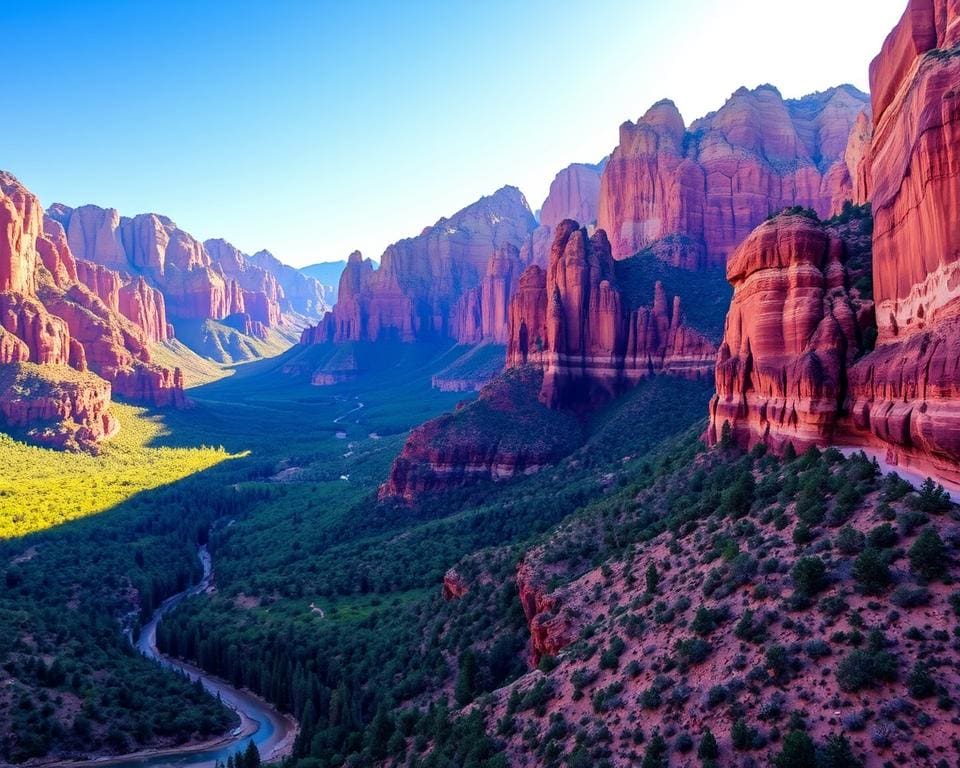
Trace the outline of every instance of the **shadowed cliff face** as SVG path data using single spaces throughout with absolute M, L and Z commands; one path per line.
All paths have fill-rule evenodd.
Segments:
M 540 399 L 550 407 L 587 409 L 613 397 L 639 379 L 659 372 L 694 378 L 710 374 L 715 349 L 707 339 L 684 324 L 679 298 L 669 305 L 661 284 L 656 284 L 652 306 L 633 306 L 618 284 L 609 243 L 603 230 L 597 230 L 592 237 L 572 219 L 558 223 L 547 270 L 533 264 L 523 273 L 510 307 L 507 366 L 531 364 L 541 367 L 545 374 Z
M 6 387 L 0 395 L 0 408 L 9 427 L 24 428 L 40 425 L 46 430 L 35 434 L 49 444 L 89 448 L 116 428 L 108 412 L 111 392 L 154 405 L 184 405 L 182 374 L 151 363 L 148 343 L 166 337 L 163 297 L 140 280 L 133 281 L 108 268 L 75 259 L 60 223 L 45 216 L 37 198 L 11 175 L 0 175 L 0 363 L 21 366 L 4 379 Z
M 756 231 L 727 266 L 735 294 L 717 367 L 718 392 L 711 409 L 711 437 L 715 440 L 727 420 L 740 442 L 797 443 L 849 442 L 884 448 L 889 461 L 960 481 L 960 348 L 960 166 L 955 155 L 960 142 L 960 103 L 955 88 L 960 79 L 960 4 L 955 0 L 914 0 L 870 67 L 874 122 L 869 157 L 869 188 L 873 206 L 872 273 L 876 313 L 877 348 L 854 362 L 854 331 L 864 325 L 850 318 L 860 312 L 836 259 L 825 257 L 823 237 L 812 232 L 812 226 L 781 219 Z M 771 252 L 781 257 L 752 272 L 738 265 L 761 263 Z M 819 276 L 810 271 L 819 258 Z M 838 247 L 827 242 L 826 254 Z
M 867 96 L 848 85 L 795 100 L 784 100 L 773 86 L 762 86 L 752 91 L 741 87 L 719 110 L 686 127 L 676 106 L 668 100 L 654 105 L 637 123 L 627 122 L 620 127 L 620 141 L 603 170 L 597 224 L 609 233 L 614 258 L 623 259 L 669 236 L 681 235 L 687 240 L 684 250 L 671 249 L 663 255 L 676 265 L 691 269 L 723 265 L 730 254 L 759 223 L 778 210 L 795 205 L 814 208 L 823 216 L 835 211 L 844 200 L 853 198 L 861 158 L 869 138 L 858 119 L 867 107 Z

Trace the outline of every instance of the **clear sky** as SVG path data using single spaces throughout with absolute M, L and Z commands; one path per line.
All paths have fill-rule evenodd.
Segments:
M 343 258 L 356 247 L 377 258 L 384 247 L 507 183 L 519 186 L 538 209 L 557 170 L 574 161 L 597 161 L 615 146 L 620 122 L 636 119 L 658 98 L 672 97 L 688 122 L 716 108 L 739 86 L 773 82 L 788 98 L 848 81 L 866 91 L 868 64 L 905 7 L 907 0 L 519 0 L 338 2 L 283 0 L 52 0 L 0 3 L 6 81 L 0 166 L 16 174 L 47 203 L 115 206 L 124 214 L 164 212 L 197 237 L 223 236 L 248 252 L 267 247 L 292 265 Z

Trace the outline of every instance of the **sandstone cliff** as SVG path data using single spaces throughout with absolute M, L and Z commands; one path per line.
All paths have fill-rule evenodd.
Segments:
M 852 363 L 850 307 L 840 293 L 838 271 L 833 260 L 822 271 L 825 292 L 819 308 L 808 282 L 796 283 L 795 275 L 810 274 L 809 256 L 823 249 L 808 236 L 803 243 L 785 227 L 775 226 L 779 252 L 790 257 L 762 272 L 763 280 L 798 298 L 782 308 L 791 332 L 778 339 L 768 320 L 777 313 L 770 296 L 750 290 L 750 272 L 737 266 L 751 262 L 750 253 L 774 236 L 769 226 L 758 231 L 731 262 L 728 273 L 738 287 L 717 366 L 718 395 L 711 410 L 711 436 L 714 440 L 727 420 L 741 442 L 843 442 L 880 448 L 890 463 L 908 465 L 954 482 L 960 481 L 960 369 L 957 342 L 960 335 L 960 172 L 955 154 L 960 142 L 960 103 L 955 88 L 960 79 L 960 4 L 955 0 L 913 0 L 870 68 L 874 126 L 869 156 L 869 189 L 875 221 L 872 244 L 872 281 L 876 310 L 876 350 Z M 795 329 L 815 331 L 803 345 L 790 336 Z
M 0 186 L 0 363 L 15 366 L 5 380 L 11 389 L 3 394 L 5 423 L 22 429 L 32 420 L 43 423 L 43 429 L 33 433 L 36 438 L 67 447 L 86 447 L 112 433 L 115 425 L 107 411 L 111 392 L 156 405 L 184 405 L 182 374 L 151 363 L 149 344 L 168 333 L 162 297 L 139 280 L 130 282 L 111 269 L 76 260 L 60 223 L 45 216 L 37 198 L 10 174 L 1 173 Z
M 341 277 L 337 304 L 319 325 L 304 332 L 302 343 L 393 340 L 407 342 L 431 338 L 457 338 L 460 332 L 474 340 L 485 325 L 493 329 L 502 325 L 502 319 L 493 314 L 489 320 L 482 319 L 482 284 L 486 276 L 491 276 L 489 307 L 495 312 L 498 305 L 496 282 L 505 280 L 510 269 L 500 264 L 499 258 L 519 259 L 517 250 L 537 225 L 523 195 L 515 187 L 505 187 L 425 229 L 419 236 L 399 241 L 387 248 L 377 269 L 358 253 L 352 254 Z
M 834 439 L 847 395 L 847 367 L 864 351 L 864 333 L 873 320 L 871 302 L 853 294 L 846 266 L 850 250 L 842 238 L 815 219 L 800 213 L 783 214 L 757 228 L 727 262 L 727 275 L 735 290 L 718 356 L 715 377 L 717 393 L 711 403 L 711 441 L 719 441 L 724 423 L 730 423 L 735 440 L 746 446 L 761 441 L 780 449 L 790 441 L 798 451 L 812 444 L 827 444 Z
M 687 239 L 688 248 L 668 252 L 674 264 L 690 269 L 721 265 L 743 239 L 772 213 L 794 205 L 814 208 L 823 216 L 831 212 L 836 202 L 853 198 L 854 176 L 848 167 L 847 148 L 859 116 L 867 106 L 867 97 L 850 86 L 843 86 L 795 100 L 784 100 L 774 87 L 767 85 L 751 90 L 741 88 L 717 111 L 687 126 L 672 101 L 659 101 L 638 122 L 621 125 L 619 142 L 602 174 L 597 225 L 609 232 L 614 258 L 626 258 L 665 237 L 679 235 Z
M 547 270 L 533 264 L 522 276 L 510 308 L 507 365 L 534 364 L 545 372 L 540 398 L 550 407 L 587 408 L 614 397 L 640 378 L 662 372 L 695 378 L 710 374 L 715 348 L 704 336 L 684 324 L 679 299 L 669 306 L 662 284 L 655 287 L 652 307 L 643 306 L 619 284 L 609 243 L 603 230 L 597 230 L 592 237 L 572 219 L 558 223 Z
M 577 446 L 581 438 L 580 425 L 568 414 L 549 410 L 538 401 L 537 395 L 542 379 L 541 371 L 529 366 L 506 372 L 481 389 L 477 400 L 426 423 L 412 431 L 401 453 L 394 462 L 388 479 L 380 488 L 380 498 L 411 502 L 424 493 L 458 487 L 482 480 L 501 480 L 535 472 L 565 456 Z

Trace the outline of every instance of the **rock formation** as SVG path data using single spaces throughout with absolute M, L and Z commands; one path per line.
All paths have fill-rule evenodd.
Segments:
M 601 175 L 606 163 L 606 159 L 597 164 L 574 163 L 558 172 L 551 184 L 548 195 L 540 209 L 540 224 L 530 235 L 521 248 L 521 261 L 524 265 L 537 264 L 544 266 L 548 263 L 554 228 L 563 220 L 570 219 L 583 222 L 590 228 L 596 224 L 599 201 Z
M 563 602 L 562 595 L 548 590 L 545 580 L 539 576 L 541 563 L 535 561 L 538 553 L 534 552 L 527 555 L 518 565 L 516 575 L 518 595 L 527 621 L 531 639 L 529 664 L 534 668 L 543 656 L 548 655 L 554 656 L 576 639 L 577 629 L 562 609 Z
M 12 428 L 26 427 L 32 419 L 43 423 L 43 430 L 34 430 L 36 438 L 66 447 L 87 447 L 113 432 L 115 424 L 107 413 L 111 392 L 154 405 L 184 405 L 182 374 L 152 364 L 148 345 L 167 334 L 162 297 L 140 281 L 131 282 L 109 268 L 76 260 L 60 223 L 45 216 L 37 198 L 10 174 L 1 173 L 0 184 L 0 363 L 15 367 L 6 372 L 6 385 L 20 389 L 3 393 L 5 421 Z
M 661 284 L 656 285 L 653 308 L 645 307 L 618 287 L 610 245 L 602 229 L 591 236 L 573 220 L 564 220 L 557 225 L 548 268 L 532 265 L 522 275 L 510 307 L 507 364 L 512 367 L 533 364 L 545 372 L 540 398 L 550 407 L 586 408 L 615 396 L 642 377 L 664 372 L 694 378 L 710 374 L 715 348 L 703 335 L 684 325 L 679 299 L 670 308 Z
M 843 86 L 796 100 L 784 100 L 774 87 L 767 85 L 751 90 L 741 88 L 717 111 L 687 126 L 671 101 L 657 102 L 637 123 L 628 122 L 621 125 L 619 142 L 602 174 L 597 225 L 609 232 L 614 258 L 623 259 L 669 236 L 682 236 L 687 246 L 682 254 L 670 253 L 677 265 L 690 269 L 722 265 L 737 245 L 769 215 L 794 204 L 812 208 L 822 215 L 829 214 L 836 200 L 851 199 L 853 179 L 847 167 L 846 151 L 858 118 L 866 107 L 867 97 L 850 86 Z
M 876 350 L 851 363 L 852 319 L 840 296 L 823 296 L 819 321 L 808 280 L 798 285 L 794 276 L 813 274 L 800 251 L 821 252 L 821 242 L 800 241 L 783 226 L 762 227 L 731 262 L 728 274 L 738 285 L 717 367 L 718 395 L 711 408 L 711 436 L 714 440 L 727 420 L 741 441 L 847 442 L 881 449 L 890 463 L 906 465 L 960 483 L 960 350 L 960 170 L 955 153 L 960 143 L 960 1 L 954 0 L 913 0 L 872 64 L 873 132 L 869 156 L 869 189 L 874 217 L 872 267 L 877 339 Z M 801 286 L 808 309 L 802 312 L 799 300 L 784 306 L 792 325 L 780 340 L 772 333 L 769 318 L 777 314 L 772 302 L 749 285 L 786 285 L 800 297 Z M 764 253 L 775 252 L 785 257 L 778 275 L 775 263 L 750 279 L 751 253 Z M 827 292 L 840 289 L 834 260 L 821 269 Z M 801 345 L 793 329 L 816 330 Z M 777 249 L 769 243 L 776 231 Z M 781 370 L 779 385 L 772 381 Z
M 263 338 L 267 329 L 294 322 L 296 328 L 320 317 L 326 309 L 322 299 L 323 289 L 318 282 L 279 262 L 267 251 L 249 256 L 221 238 L 200 243 L 168 218 L 155 214 L 142 214 L 131 218 L 123 217 L 114 209 L 88 205 L 74 209 L 55 203 L 47 213 L 66 230 L 66 241 L 77 260 L 90 266 L 80 269 L 80 280 L 99 296 L 107 305 L 141 327 L 150 341 L 162 341 L 173 336 L 174 330 L 167 321 L 167 312 L 176 321 L 222 320 L 236 315 L 236 327 L 251 329 L 249 334 Z
M 756 229 L 727 262 L 727 276 L 735 290 L 716 364 L 716 395 L 711 403 L 711 441 L 719 441 L 724 423 L 729 422 L 736 440 L 746 446 L 760 441 L 781 449 L 789 440 L 798 451 L 810 445 L 829 443 L 834 437 L 847 393 L 847 368 L 864 350 L 862 326 L 873 322 L 869 302 L 854 298 L 849 290 L 844 241 L 818 222 L 803 214 L 783 214 Z
M 551 184 L 548 196 L 541 207 L 540 216 L 540 224 L 553 228 L 566 218 L 590 224 L 597 220 L 600 190 L 600 175 L 605 165 L 605 161 L 595 165 L 576 163 L 569 166 L 558 173 Z
M 96 451 L 100 442 L 117 431 L 119 425 L 109 411 L 111 388 L 108 382 L 90 372 L 82 372 L 63 366 L 45 366 L 24 362 L 0 365 L 0 418 L 7 428 L 24 432 L 32 441 L 57 448 Z
M 322 283 L 298 270 L 283 263 L 267 250 L 261 250 L 247 257 L 248 263 L 260 268 L 274 277 L 282 290 L 282 295 L 279 300 L 281 309 L 285 314 L 295 314 L 305 318 L 315 320 L 321 318 L 329 308 L 325 289 Z
M 520 264 L 519 249 L 508 243 L 501 246 L 491 257 L 485 274 L 480 284 L 464 293 L 455 305 L 453 324 L 454 337 L 461 343 L 471 344 L 486 341 L 502 344 L 507 340 L 509 328 L 508 312 L 510 300 L 514 292 Z
M 491 276 L 491 292 L 506 275 L 498 260 L 503 257 L 518 258 L 516 250 L 504 251 L 503 246 L 520 247 L 537 224 L 522 194 L 515 187 L 505 187 L 426 229 L 418 236 L 400 241 L 386 248 L 378 270 L 358 253 L 352 254 L 341 277 L 337 304 L 318 326 L 303 332 L 302 343 L 392 340 L 406 342 L 434 338 L 457 338 L 460 331 L 475 340 L 484 326 L 495 328 L 501 324 L 502 318 L 481 319 L 482 290 L 465 299 L 466 294 L 481 286 L 486 276 Z M 496 310 L 497 302 L 491 294 L 490 308 Z
M 533 473 L 565 456 L 578 446 L 582 430 L 571 414 L 548 410 L 538 401 L 537 394 L 542 382 L 542 373 L 531 366 L 505 372 L 481 389 L 477 400 L 422 425 L 411 432 L 401 453 L 394 462 L 388 479 L 380 488 L 380 499 L 398 499 L 408 503 L 425 493 L 458 487 L 482 480 L 502 480 Z
M 855 427 L 888 449 L 888 458 L 959 481 L 960 477 L 960 373 L 958 347 L 960 336 L 960 160 L 960 3 L 956 0 L 912 0 L 898 26 L 893 30 L 870 69 L 874 124 L 871 154 L 871 196 L 875 221 L 873 244 L 873 277 L 878 329 L 878 350 L 855 365 L 850 375 L 852 417 Z

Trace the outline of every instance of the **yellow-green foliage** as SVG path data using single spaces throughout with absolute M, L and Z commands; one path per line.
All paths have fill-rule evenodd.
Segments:
M 194 448 L 150 447 L 150 443 L 165 432 L 160 417 L 150 416 L 141 408 L 115 403 L 110 407 L 122 426 L 119 434 L 105 444 L 101 456 L 78 453 L 69 453 L 27 445 L 0 434 L 0 539 L 22 535 L 107 510 L 138 492 L 173 482 L 222 462 L 232 456 L 221 448 L 198 447 Z

